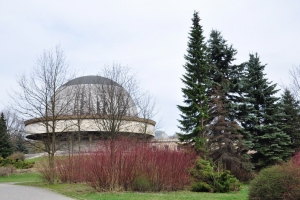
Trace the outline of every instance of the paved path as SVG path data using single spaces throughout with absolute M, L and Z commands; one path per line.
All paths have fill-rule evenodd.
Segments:
M 55 193 L 45 189 L 27 186 L 21 186 L 8 183 L 1 183 L 0 186 L 0 200 L 72 200 L 71 198 Z

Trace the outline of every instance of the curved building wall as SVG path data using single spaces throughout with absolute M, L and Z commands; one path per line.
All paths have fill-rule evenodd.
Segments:
M 53 121 L 55 125 L 55 132 L 60 133 L 78 132 L 78 123 L 80 120 L 80 131 L 106 134 L 112 131 L 111 127 L 117 124 L 118 128 L 113 130 L 115 130 L 121 133 L 128 133 L 145 134 L 152 137 L 154 136 L 155 126 L 155 122 L 149 119 L 138 118 L 138 110 L 129 92 L 112 80 L 98 76 L 87 76 L 74 79 L 68 82 L 60 88 L 59 92 L 53 97 L 52 102 L 56 102 L 54 104 L 50 104 L 48 112 L 48 117 L 42 118 L 30 119 L 25 122 L 25 129 L 27 134 L 27 138 L 39 138 L 35 136 L 46 134 L 47 132 L 46 126 L 47 122 L 47 118 L 50 125 Z M 47 127 L 50 128 L 49 132 L 53 132 L 50 126 Z
M 129 133 L 134 133 L 145 134 L 154 136 L 155 126 L 155 122 L 151 120 L 144 119 L 138 118 L 128 118 L 118 122 L 120 125 L 118 132 Z M 105 119 L 89 117 L 90 118 L 82 119 L 80 121 L 80 131 L 85 132 L 110 132 L 109 128 L 104 125 L 106 124 L 110 124 L 110 119 Z M 56 125 L 55 130 L 57 132 L 74 132 L 78 131 L 78 120 L 71 116 L 64 116 L 64 117 L 55 121 Z M 25 122 L 26 128 L 25 126 L 26 133 L 30 135 L 35 134 L 47 133 L 46 128 L 45 121 L 38 119 L 32 119 L 34 120 L 29 120 Z

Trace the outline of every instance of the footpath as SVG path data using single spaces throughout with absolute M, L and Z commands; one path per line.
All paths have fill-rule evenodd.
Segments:
M 46 189 L 33 187 L 27 186 L 14 185 L 13 183 L 1 183 L 0 186 L 0 200 L 72 200 L 72 198 L 66 197 L 60 194 L 50 191 Z

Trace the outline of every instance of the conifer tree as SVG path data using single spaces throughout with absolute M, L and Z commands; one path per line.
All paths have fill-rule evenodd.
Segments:
M 244 82 L 245 85 L 244 90 L 245 92 L 244 97 L 245 99 L 243 111 L 243 118 L 242 125 L 244 129 L 244 137 L 252 151 L 256 152 L 252 156 L 252 160 L 257 169 L 268 166 L 287 159 L 292 153 L 290 137 L 280 129 L 279 122 L 280 117 L 279 112 L 279 104 L 277 103 L 279 99 L 274 95 L 279 91 L 275 89 L 277 85 L 269 82 L 263 73 L 265 66 L 260 63 L 258 55 L 250 54 L 250 58 L 246 65 L 246 72 Z
M 27 152 L 28 154 L 28 149 L 26 145 L 26 141 L 24 137 L 23 136 L 19 134 L 20 135 L 16 135 L 14 139 L 15 139 L 13 147 L 14 147 L 14 152 L 21 152 L 26 154 Z
M 185 105 L 178 105 L 178 108 L 181 112 L 180 126 L 178 127 L 186 134 L 179 134 L 181 141 L 189 141 L 196 142 L 201 149 L 203 147 L 206 140 L 205 128 L 207 123 L 208 113 L 208 104 L 207 91 L 209 87 L 209 77 L 208 79 L 209 66 L 207 61 L 207 57 L 206 44 L 204 40 L 203 32 L 202 27 L 199 23 L 200 19 L 198 15 L 198 12 L 194 12 L 192 20 L 193 24 L 191 28 L 188 45 L 187 53 L 184 57 L 186 61 L 184 67 L 186 71 L 181 80 L 182 80 L 185 85 L 182 89 L 184 100 Z
M 12 145 L 10 141 L 10 137 L 7 129 L 6 122 L 5 118 L 3 113 L 1 113 L 0 122 L 0 156 L 4 158 L 5 158 L 12 154 L 13 153 L 13 149 Z
M 296 100 L 294 96 L 292 95 L 291 91 L 286 88 L 285 89 L 280 100 L 280 111 L 281 109 L 280 118 L 280 128 L 281 128 L 283 132 L 290 136 L 292 144 L 292 148 L 295 150 L 299 150 L 300 146 L 300 102 Z
M 219 31 L 213 30 L 210 35 L 210 38 L 208 43 L 210 64 L 211 65 L 210 76 L 212 86 L 209 90 L 209 100 L 210 104 L 209 111 L 209 140 L 208 144 L 210 152 L 209 155 L 218 166 L 233 171 L 239 169 L 243 162 L 242 156 L 245 150 L 242 140 L 242 136 L 240 133 L 240 127 L 236 121 L 232 118 L 231 110 L 234 106 L 234 98 L 233 94 L 235 93 L 233 83 L 238 84 L 238 80 L 232 81 L 233 78 L 238 78 L 230 76 L 233 74 L 237 74 L 237 66 L 232 65 L 236 51 L 231 45 L 229 46 Z

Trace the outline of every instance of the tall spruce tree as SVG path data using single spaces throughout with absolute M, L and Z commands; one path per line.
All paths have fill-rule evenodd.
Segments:
M 182 80 L 185 86 L 182 90 L 183 94 L 184 100 L 185 105 L 179 105 L 177 106 L 181 113 L 180 115 L 181 119 L 179 120 L 180 124 L 179 129 L 186 134 L 179 134 L 180 141 L 189 141 L 196 142 L 199 146 L 197 147 L 201 148 L 205 146 L 206 136 L 205 131 L 207 122 L 208 114 L 208 104 L 207 91 L 209 87 L 209 76 L 208 78 L 209 67 L 207 59 L 207 50 L 206 45 L 203 34 L 202 26 L 199 24 L 200 20 L 198 12 L 194 12 L 192 20 L 193 24 L 191 28 L 188 45 L 187 53 L 184 57 L 186 61 L 184 67 L 186 71 L 181 80 Z
M 280 117 L 280 128 L 281 128 L 283 132 L 290 136 L 292 144 L 292 148 L 297 151 L 300 147 L 300 102 L 296 100 L 296 98 L 292 95 L 291 91 L 286 88 L 285 89 L 280 100 L 280 112 L 281 110 Z
M 242 142 L 242 136 L 240 133 L 240 127 L 232 115 L 232 108 L 234 108 L 234 95 L 237 89 L 238 88 L 232 84 L 238 84 L 237 76 L 231 76 L 238 74 L 239 67 L 233 65 L 234 57 L 236 54 L 236 50 L 224 40 L 220 32 L 215 30 L 210 33 L 210 38 L 208 44 L 210 66 L 211 64 L 210 77 L 212 86 L 209 90 L 209 100 L 210 104 L 209 111 L 209 138 L 208 143 L 210 156 L 219 167 L 227 169 L 233 172 L 233 173 L 239 170 L 244 161 L 242 156 L 245 151 L 245 147 Z M 231 80 L 235 78 L 235 82 Z
M 216 96 L 223 105 L 226 117 L 230 116 L 229 112 L 232 102 L 231 101 L 234 91 L 232 91 L 234 87 L 232 83 L 232 75 L 238 73 L 237 68 L 231 63 L 235 60 L 236 50 L 230 45 L 228 45 L 226 40 L 224 40 L 220 32 L 216 30 L 212 30 L 208 44 L 210 69 L 209 75 L 211 83 L 208 94 L 210 98 L 211 103 L 210 108 L 210 121 L 220 114 L 215 112 L 217 107 L 214 106 L 215 102 L 214 104 L 213 100 Z
M 246 72 L 244 82 L 244 95 L 243 118 L 242 125 L 244 129 L 244 137 L 252 151 L 257 152 L 252 155 L 252 160 L 257 170 L 267 166 L 272 165 L 280 161 L 286 160 L 292 153 L 290 137 L 280 129 L 279 120 L 280 116 L 278 100 L 280 99 L 274 96 L 279 91 L 275 89 L 276 85 L 268 81 L 263 72 L 266 65 L 262 65 L 257 54 L 250 54 L 250 58 L 246 65 Z
M 4 158 L 5 158 L 12 154 L 13 153 L 13 149 L 12 145 L 10 141 L 10 137 L 7 129 L 6 122 L 5 118 L 3 113 L 1 113 L 0 124 L 0 156 Z

